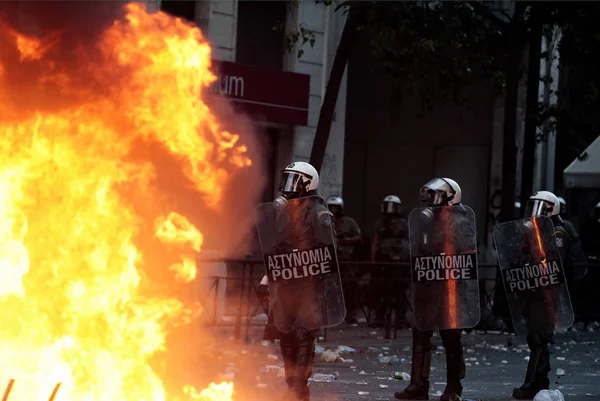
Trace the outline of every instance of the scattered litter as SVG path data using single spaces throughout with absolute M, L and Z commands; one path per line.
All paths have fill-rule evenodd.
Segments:
M 565 359 L 565 357 L 557 357 L 556 359 L 560 361 L 564 361 Z
M 556 371 L 556 376 L 560 377 L 565 375 L 566 374 L 565 370 L 561 368 L 557 368 Z
M 352 359 L 345 359 L 340 357 L 340 361 L 344 363 L 352 363 L 355 361 Z
M 315 382 L 332 382 L 336 380 L 336 379 L 335 375 L 331 374 L 326 374 L 316 373 L 308 380 Z
M 262 383 L 258 383 L 256 387 L 259 388 L 266 388 L 267 386 L 266 384 Z
M 352 353 L 356 352 L 356 349 L 353 348 L 348 346 L 342 345 L 341 345 L 337 347 L 336 351 L 339 353 Z
M 379 384 L 379 388 L 380 388 L 384 389 L 389 387 L 389 385 L 383 384 Z
M 535 396 L 533 401 L 565 401 L 564 397 L 561 391 L 559 390 L 540 390 Z
M 364 375 L 367 373 L 363 370 L 359 372 L 359 375 Z
M 502 360 L 501 362 L 502 364 L 506 364 L 509 362 L 505 360 Z
M 567 362 L 571 365 L 580 365 L 581 363 L 581 361 L 576 361 L 575 360 Z
M 380 363 L 389 364 L 393 363 L 397 363 L 401 360 L 396 356 L 395 355 L 393 356 L 379 356 L 378 358 L 378 362 Z
M 438 390 L 439 391 L 434 392 L 436 393 L 430 394 L 437 397 L 442 396 L 443 393 L 442 392 Z
M 402 363 L 407 363 L 408 362 L 407 359 L 403 358 L 401 358 L 400 361 Z
M 356 382 L 357 385 L 367 385 L 368 383 L 364 381 L 360 381 L 362 382 Z
M 411 347 L 407 345 L 407 347 L 406 345 L 403 349 L 403 351 L 408 352 L 406 351 L 411 351 Z
M 358 395 L 369 395 L 369 392 L 363 391 L 358 391 Z
M 268 347 L 269 345 L 269 341 L 265 340 L 263 340 L 260 342 L 262 346 Z
M 529 361 L 530 360 L 530 356 L 525 356 L 524 359 L 525 361 Z
M 380 348 L 384 351 L 388 351 L 391 349 L 388 347 L 382 347 Z
M 340 360 L 341 359 L 339 354 L 333 351 L 329 350 L 325 350 L 321 355 L 321 361 L 324 362 L 336 362 Z
M 475 350 L 470 348 L 467 348 L 466 352 L 469 353 L 475 353 Z
M 277 356 L 272 354 L 268 354 L 267 356 L 269 360 L 278 360 L 278 357 Z
M 407 372 L 403 372 L 397 371 L 395 372 L 394 373 L 394 378 L 397 380 L 401 380 L 410 381 L 411 377 Z
M 324 352 L 325 350 L 325 348 L 320 345 L 316 344 L 315 347 L 315 353 L 320 354 Z
M 368 351 L 373 352 L 378 352 L 379 350 L 378 348 L 374 347 L 368 347 Z

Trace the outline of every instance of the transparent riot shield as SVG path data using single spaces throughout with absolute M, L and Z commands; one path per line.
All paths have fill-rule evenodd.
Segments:
M 473 210 L 467 206 L 458 205 L 456 206 L 418 208 L 411 211 L 409 225 L 413 313 L 415 326 L 421 330 L 472 328 L 480 321 L 480 307 L 475 216 Z
M 568 328 L 573 324 L 574 316 L 564 270 L 554 234 L 554 226 L 550 218 L 543 216 L 523 219 L 496 225 L 493 230 L 493 235 L 500 269 L 515 330 L 520 335 L 526 335 L 529 330 L 551 331 Z
M 298 328 L 313 330 L 335 326 L 343 322 L 346 313 L 335 243 L 332 218 L 323 199 L 317 196 L 312 196 L 293 200 L 260 204 L 257 208 L 256 222 L 260 240 L 272 303 L 274 323 L 281 332 L 290 332 Z

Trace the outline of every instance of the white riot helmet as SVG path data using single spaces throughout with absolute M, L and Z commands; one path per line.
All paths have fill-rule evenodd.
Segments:
M 536 194 L 531 196 L 528 201 L 525 216 L 529 216 L 533 217 L 540 216 L 544 216 L 551 217 L 560 215 L 560 202 L 556 195 L 548 191 L 538 191 Z
M 565 215 L 566 213 L 566 209 L 567 205 L 565 199 L 562 197 L 558 196 L 557 199 L 559 200 L 560 206 L 560 213 L 561 215 Z
M 462 192 L 457 182 L 449 178 L 435 178 L 422 186 L 420 191 L 421 201 L 433 206 L 452 206 L 461 203 L 462 197 Z
M 387 195 L 383 200 L 381 206 L 381 214 L 400 214 L 401 208 L 402 203 L 399 197 L 394 195 Z
M 311 164 L 304 162 L 295 162 L 288 165 L 283 171 L 279 190 L 285 198 L 290 199 L 296 198 L 317 190 L 319 185 L 319 176 L 317 171 Z
M 331 212 L 335 214 L 337 212 L 342 213 L 344 208 L 344 203 L 342 198 L 338 196 L 330 196 L 327 200 L 326 202 L 328 207 Z

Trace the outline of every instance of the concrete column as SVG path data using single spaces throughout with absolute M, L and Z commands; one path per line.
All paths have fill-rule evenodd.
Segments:
M 311 79 L 310 89 L 308 125 L 304 127 L 295 127 L 293 149 L 294 160 L 308 161 L 309 160 L 323 97 L 329 77 L 329 70 L 334 58 L 346 17 L 340 12 L 327 11 L 324 5 L 311 2 L 300 2 L 289 9 L 288 30 L 297 29 L 298 24 L 314 32 L 315 40 L 314 46 L 304 45 L 304 53 L 302 57 L 297 59 L 295 51 L 288 55 L 286 61 L 286 68 L 292 71 L 310 75 Z M 324 198 L 333 195 L 342 195 L 343 160 L 345 121 L 346 79 L 345 75 L 341 85 L 322 170 L 320 171 L 321 185 L 320 193 Z
M 211 42 L 213 49 L 213 58 L 224 61 L 235 62 L 237 30 L 237 20 L 238 4 L 237 0 L 213 0 L 210 5 L 210 20 L 208 26 L 208 33 L 207 35 Z M 205 6 L 200 6 L 202 12 L 206 13 L 206 9 L 201 8 Z

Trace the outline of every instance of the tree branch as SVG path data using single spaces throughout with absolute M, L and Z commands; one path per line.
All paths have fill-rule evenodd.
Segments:
M 490 20 L 497 25 L 503 30 L 504 30 L 508 27 L 509 23 L 505 21 L 500 18 L 491 10 L 485 5 L 478 1 L 469 1 L 468 4 L 472 7 L 475 12 L 481 16 Z

